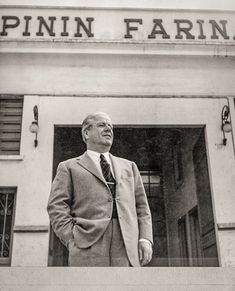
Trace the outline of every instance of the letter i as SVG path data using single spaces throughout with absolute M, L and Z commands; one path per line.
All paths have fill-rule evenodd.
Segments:
M 202 20 L 197 20 L 198 25 L 199 23 L 200 36 L 199 34 L 198 39 L 205 39 L 206 37 L 203 33 L 203 25 L 204 21 Z
M 61 18 L 63 21 L 63 32 L 61 32 L 61 36 L 68 36 L 69 34 L 67 31 L 67 22 L 69 19 L 70 18 L 66 16 L 62 16 Z
M 24 16 L 25 22 L 25 30 L 22 35 L 25 36 L 30 36 L 29 27 L 29 21 L 33 18 L 30 16 Z

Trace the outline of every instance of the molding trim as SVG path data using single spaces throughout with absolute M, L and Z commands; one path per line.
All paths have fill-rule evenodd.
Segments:
M 0 161 L 22 161 L 24 160 L 24 156 L 22 155 L 0 155 Z
M 49 232 L 49 226 L 47 225 L 16 225 L 15 227 L 14 225 L 14 230 L 12 230 L 16 233 L 30 233 L 47 232 L 45 233 Z
M 140 55 L 149 56 L 153 55 L 170 56 L 198 56 L 202 57 L 206 56 L 219 57 L 235 57 L 235 42 L 214 43 L 209 41 L 205 44 L 198 42 L 194 43 L 190 42 L 185 43 L 179 42 L 169 42 L 163 43 L 162 41 L 154 42 L 149 41 L 144 42 L 134 41 L 129 42 L 125 41 L 100 41 L 88 40 L 88 41 L 56 39 L 27 39 L 22 40 L 16 39 L 6 39 L 0 38 L 0 53 L 6 53 L 43 54 L 87 54 L 87 55 L 91 54 L 95 55 L 99 54 L 106 55 Z
M 228 10 L 230 9 L 219 9 L 211 8 L 213 9 L 194 8 L 196 9 L 190 8 L 168 8 L 148 7 L 144 7 L 118 6 L 120 7 L 114 6 L 92 6 L 74 5 L 42 5 L 32 5 L 26 4 L 18 5 L 0 4 L 0 8 L 4 9 L 8 8 L 9 9 L 49 9 L 68 10 L 72 10 L 76 9 L 83 10 L 104 10 L 135 11 L 143 11 L 175 12 L 196 12 L 203 13 L 201 12 L 208 13 L 235 13 L 234 9 Z
M 158 99 L 162 98 L 173 99 L 190 99 L 188 98 L 195 99 L 226 99 L 228 102 L 228 98 L 235 98 L 235 95 L 228 94 L 226 95 L 221 95 L 213 94 L 215 95 L 201 94 L 194 94 L 196 95 L 188 94 L 164 94 L 166 95 L 160 94 L 143 94 L 134 92 L 131 94 L 119 94 L 93 93 L 88 93 L 80 94 L 82 93 L 74 94 L 69 94 L 37 93 L 21 93 L 26 97 L 41 97 L 45 98 L 50 97 L 61 98 L 59 97 L 78 98 L 127 98 L 134 99 L 139 98 L 144 99 L 149 98 Z M 16 92 L 13 92 L 9 93 L 4 94 L 6 95 L 12 95 L 17 94 Z
M 231 222 L 233 223 L 219 223 L 217 224 L 218 230 L 235 230 L 235 222 Z

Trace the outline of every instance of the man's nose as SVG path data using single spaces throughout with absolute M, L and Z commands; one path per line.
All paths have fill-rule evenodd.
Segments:
M 110 125 L 106 124 L 105 126 L 105 130 L 108 131 L 112 132 L 112 129 Z

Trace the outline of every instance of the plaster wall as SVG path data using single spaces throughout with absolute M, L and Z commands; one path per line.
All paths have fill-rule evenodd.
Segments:
M 233 247 L 231 248 L 232 245 L 234 245 L 234 230 L 229 230 L 225 231 L 221 230 L 219 236 L 219 243 L 222 247 L 223 246 L 220 250 L 221 254 L 221 265 L 225 267 L 234 266 L 235 256 L 235 250 Z
M 102 55 L 88 54 L 86 55 L 72 54 L 5 54 L 0 56 L 0 66 L 1 92 L 7 94 L 35 94 L 58 95 L 85 95 L 89 94 L 102 95 L 116 95 L 120 94 L 125 95 L 182 95 L 231 96 L 235 95 L 235 58 L 216 57 L 176 56 L 162 56 L 108 55 Z
M 48 242 L 49 240 L 48 233 L 29 233 L 14 233 L 14 246 L 12 256 L 12 260 L 11 265 L 14 266 L 34 266 L 34 267 L 38 266 L 42 267 L 42 266 L 46 267 L 48 259 Z

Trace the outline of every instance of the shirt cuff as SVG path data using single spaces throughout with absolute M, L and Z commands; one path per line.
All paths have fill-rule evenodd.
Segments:
M 141 238 L 140 237 L 139 242 L 145 242 L 151 245 L 152 247 L 152 243 L 147 239 Z

